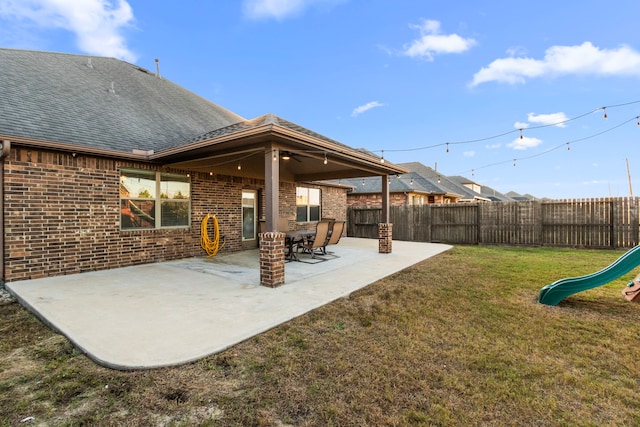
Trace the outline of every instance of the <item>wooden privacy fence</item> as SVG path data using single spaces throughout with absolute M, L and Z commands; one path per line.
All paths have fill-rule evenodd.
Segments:
M 619 198 L 540 201 L 426 205 L 418 206 L 395 206 L 390 208 L 390 221 L 393 225 L 393 239 L 397 240 L 459 244 L 478 244 L 552 246 L 595 248 L 630 248 L 638 245 L 640 231 L 638 209 L 640 198 Z M 353 237 L 378 238 L 377 224 L 381 221 L 381 208 L 348 208 L 348 235 Z

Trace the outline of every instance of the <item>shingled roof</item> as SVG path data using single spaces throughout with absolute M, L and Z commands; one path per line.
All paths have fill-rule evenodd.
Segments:
M 208 132 L 244 121 L 244 118 L 205 99 L 143 68 L 114 58 L 9 49 L 0 49 L 0 136 L 55 142 L 93 149 L 130 153 L 134 150 L 159 151 L 182 143 L 186 143 Z
M 416 172 L 411 172 L 396 176 L 391 176 L 389 180 L 389 193 L 399 193 L 409 192 L 425 194 L 448 194 L 450 192 Z M 380 177 L 369 177 L 360 179 L 349 179 L 341 180 L 341 184 L 351 185 L 353 188 L 352 194 L 372 194 L 381 192 L 382 184 Z
M 441 174 L 433 169 L 419 162 L 400 163 L 399 166 L 403 167 L 409 170 L 420 174 L 428 179 L 439 181 L 439 186 L 445 189 L 449 192 L 460 195 L 460 200 L 465 201 L 484 200 L 488 200 L 488 199 L 478 194 L 446 176 Z

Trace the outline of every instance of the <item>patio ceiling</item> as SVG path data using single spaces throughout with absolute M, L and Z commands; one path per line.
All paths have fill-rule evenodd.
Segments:
M 203 136 L 188 144 L 175 147 L 149 156 L 150 160 L 159 161 L 166 165 L 191 171 L 247 177 L 265 179 L 265 157 L 279 156 L 280 180 L 294 182 L 374 176 L 407 173 L 404 168 L 385 161 L 370 153 L 352 148 L 272 115 L 268 115 L 230 127 L 227 131 L 219 130 Z

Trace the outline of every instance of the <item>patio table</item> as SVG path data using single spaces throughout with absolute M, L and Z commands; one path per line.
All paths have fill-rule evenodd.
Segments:
M 295 231 L 290 231 L 285 233 L 285 245 L 287 249 L 285 256 L 285 258 L 291 261 L 299 261 L 296 252 L 292 249 L 294 249 L 294 245 L 301 241 L 310 237 L 315 236 L 315 230 L 297 230 Z

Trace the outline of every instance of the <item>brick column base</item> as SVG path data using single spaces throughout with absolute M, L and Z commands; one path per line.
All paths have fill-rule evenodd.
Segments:
M 378 223 L 379 247 L 379 253 L 392 253 L 392 223 Z
M 268 232 L 259 234 L 260 248 L 260 284 L 263 286 L 274 288 L 284 284 L 285 276 L 285 256 L 284 252 L 285 240 L 285 233 L 275 232 Z

